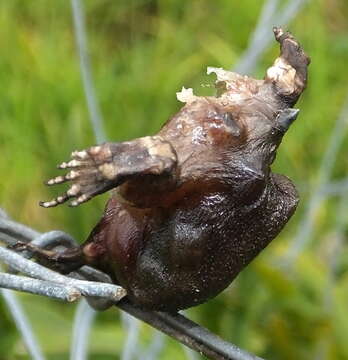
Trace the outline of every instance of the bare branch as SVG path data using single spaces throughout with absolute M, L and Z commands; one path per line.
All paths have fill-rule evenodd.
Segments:
M 307 208 L 302 220 L 299 225 L 297 233 L 287 254 L 288 262 L 292 264 L 310 240 L 314 227 L 315 217 L 323 199 L 322 193 L 326 188 L 326 184 L 329 182 L 338 152 L 344 139 L 345 138 L 348 126 L 348 97 L 347 97 L 333 129 L 318 172 L 318 178 L 317 183 L 308 202 Z
M 61 286 L 51 282 L 34 279 L 26 277 L 3 273 L 0 272 L 0 287 L 3 288 L 25 292 L 48 297 L 60 300 L 71 302 L 75 301 L 81 297 L 81 293 L 76 289 L 72 287 L 65 286 Z
M 0 247 L 0 260 L 10 266 L 14 269 L 36 279 L 45 280 L 54 284 L 60 284 L 73 287 L 84 296 L 108 298 L 112 300 L 117 301 L 126 295 L 125 290 L 118 286 L 112 284 L 81 280 L 70 278 L 68 277 L 46 268 L 32 261 L 26 259 L 10 250 Z
M 73 325 L 73 329 L 71 345 L 70 358 L 72 360 L 86 360 L 88 351 L 89 337 L 92 325 L 96 317 L 96 311 L 92 309 L 84 299 L 82 299 L 79 304 L 75 314 L 75 317 Z
M 309 0 L 289 0 L 282 10 L 277 11 L 279 0 L 266 0 L 260 14 L 258 22 L 252 34 L 251 34 L 248 47 L 240 58 L 238 62 L 234 67 L 234 71 L 243 74 L 249 74 L 253 71 L 264 52 L 268 49 L 272 42 L 272 34 L 269 29 L 278 24 L 285 27 L 296 15 L 306 3 Z
M 151 343 L 146 350 L 142 355 L 137 358 L 140 360 L 150 360 L 157 359 L 159 354 L 163 348 L 165 343 L 165 336 L 160 332 L 156 330 L 154 330 L 154 332 Z M 189 351 L 191 350 L 185 347 Z
M 234 345 L 227 342 L 215 335 L 211 333 L 206 329 L 179 314 L 172 314 L 161 312 L 149 311 L 145 311 L 130 303 L 125 299 L 114 305 L 128 313 L 181 342 L 185 345 L 206 356 L 211 359 L 218 360 L 258 360 L 262 359 L 245 351 L 240 349 Z
M 17 328 L 21 335 L 25 345 L 27 349 L 33 360 L 43 360 L 45 359 L 39 344 L 34 334 L 33 330 L 17 297 L 13 292 L 6 290 L 7 287 L 0 285 L 0 292 L 12 316 Z M 4 210 L 0 208 L 0 222 L 2 218 L 3 219 L 10 220 L 7 214 Z M 9 235 L 2 233 L 1 224 L 0 226 L 0 232 L 1 236 L 0 240 L 3 239 L 8 240 L 13 239 Z M 2 271 L 2 267 L 0 265 L 0 271 Z
M 121 360 L 131 360 L 139 356 L 137 351 L 139 339 L 139 321 L 125 313 L 122 313 L 121 315 L 123 326 L 127 333 L 127 338 L 125 343 L 123 349 L 121 356 Z
M 4 217 L 0 217 L 0 233 L 4 234 L 10 237 L 13 237 L 17 239 L 17 241 L 23 241 L 28 242 L 37 237 L 41 234 L 40 233 L 24 225 Z
M 95 91 L 92 79 L 90 62 L 87 47 L 87 40 L 84 15 L 81 0 L 71 0 L 72 9 L 73 13 L 74 27 L 78 52 L 80 60 L 80 66 L 84 90 L 91 121 L 96 138 L 98 143 L 104 142 L 106 138 L 102 118 L 96 98 Z
M 30 355 L 33 360 L 44 360 L 45 358 L 43 354 L 29 322 L 20 303 L 15 295 L 10 291 L 4 289 L 0 289 L 1 295 L 2 295 L 7 306 L 13 318 L 17 328 L 21 335 L 24 343 Z

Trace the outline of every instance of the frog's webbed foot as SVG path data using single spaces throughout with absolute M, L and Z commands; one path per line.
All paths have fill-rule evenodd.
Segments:
M 58 176 L 47 181 L 47 185 L 53 185 L 71 181 L 71 186 L 66 192 L 51 201 L 40 202 L 40 205 L 47 208 L 56 206 L 72 199 L 70 206 L 76 206 L 89 200 L 95 196 L 118 186 L 129 179 L 133 177 L 149 174 L 158 175 L 171 172 L 176 165 L 177 158 L 174 150 L 170 143 L 157 136 L 140 138 L 132 141 L 119 143 L 105 143 L 101 145 L 94 146 L 88 149 L 80 151 L 74 151 L 71 155 L 72 159 L 68 162 L 64 162 L 57 167 L 60 169 L 66 169 L 71 170 L 65 175 Z
M 70 161 L 61 163 L 57 168 L 71 170 L 65 175 L 61 175 L 51 179 L 46 182 L 47 185 L 53 185 L 71 181 L 71 187 L 64 193 L 51 201 L 43 202 L 39 204 L 44 207 L 53 207 L 66 202 L 73 197 L 74 199 L 69 206 L 76 206 L 91 199 L 94 196 L 107 190 L 112 187 L 112 181 L 113 179 L 116 187 L 114 170 L 116 170 L 112 162 L 112 156 L 109 143 L 98 146 L 94 146 L 86 150 L 72 152 Z
M 59 272 L 63 274 L 66 274 L 78 269 L 82 266 L 86 264 L 84 255 L 81 247 L 77 246 L 70 248 L 65 249 L 61 251 L 49 250 L 42 248 L 31 243 L 29 243 L 18 241 L 13 246 L 8 247 L 17 252 L 21 252 L 24 251 L 29 252 L 30 256 L 36 260 L 41 264 L 51 269 Z

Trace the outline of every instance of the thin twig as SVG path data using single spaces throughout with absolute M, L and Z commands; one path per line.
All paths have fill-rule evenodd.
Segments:
M 123 326 L 127 334 L 127 338 L 122 350 L 121 359 L 124 360 L 131 360 L 137 357 L 137 345 L 139 341 L 139 321 L 125 313 L 122 313 L 121 315 Z
M 152 337 L 152 341 L 150 345 L 148 346 L 146 350 L 142 355 L 138 357 L 138 360 L 150 360 L 157 359 L 159 355 L 165 344 L 165 339 L 166 341 L 164 334 L 154 329 L 154 333 Z
M 83 82 L 83 86 L 87 102 L 87 104 L 94 132 L 98 143 L 104 142 L 106 138 L 102 118 L 97 101 L 96 100 L 95 91 L 92 79 L 90 62 L 88 54 L 87 40 L 85 24 L 85 19 L 81 0 L 71 0 L 73 16 L 74 27 L 80 63 L 80 68 Z
M 342 179 L 324 184 L 321 188 L 321 195 L 324 199 L 324 197 L 333 196 L 344 196 L 344 194 L 348 192 L 348 179 L 347 177 Z
M 63 246 L 69 248 L 77 245 L 77 243 L 73 237 L 62 231 L 54 230 L 39 235 L 35 239 L 31 241 L 31 244 L 41 248 L 50 248 L 48 249 L 58 246 Z
M 263 53 L 271 43 L 272 37 L 270 30 L 272 27 L 272 20 L 276 11 L 278 6 L 279 0 L 266 0 L 261 11 L 257 24 L 250 37 L 249 42 L 248 48 L 244 52 L 240 58 L 238 62 L 234 67 L 234 71 L 243 74 L 248 74 L 253 71 L 256 65 L 260 58 Z
M 98 144 L 106 141 L 106 137 L 102 117 L 94 88 L 94 84 L 92 78 L 90 62 L 87 49 L 87 34 L 85 24 L 85 18 L 82 3 L 80 0 L 71 0 L 75 36 L 80 62 L 80 69 L 83 81 L 83 86 L 89 113 L 89 118 Z M 87 343 L 79 341 L 80 338 L 73 336 L 72 345 L 72 349 L 77 349 L 79 354 L 81 354 L 86 357 L 87 351 L 83 346 L 87 347 Z M 83 332 L 89 333 L 96 317 L 91 315 L 92 313 L 90 309 L 89 317 L 89 321 L 84 323 Z M 99 301 L 95 299 L 89 299 L 89 304 L 96 308 L 102 309 L 107 306 L 107 303 Z M 73 326 L 74 329 L 78 329 L 79 325 L 79 314 L 76 314 Z M 79 342 L 74 345 L 74 339 Z M 87 308 L 83 305 L 80 305 L 85 309 Z
M 82 299 L 79 304 L 76 311 L 73 327 L 70 356 L 70 360 L 85 360 L 87 359 L 89 339 L 91 330 L 91 324 L 93 323 L 96 316 L 96 311 L 92 309 L 84 299 Z
M 3 217 L 0 217 L 0 232 L 11 237 L 15 237 L 18 241 L 23 241 L 27 242 L 32 240 L 40 235 L 40 233 L 32 229 L 31 228 L 19 223 Z
M 27 277 L 4 273 L 0 272 L 0 287 L 2 288 L 20 291 L 34 294 L 44 296 L 55 299 L 71 302 L 76 300 L 81 297 L 81 293 L 76 289 L 72 287 L 59 285 L 51 282 Z
M 40 346 L 34 334 L 33 330 L 17 297 L 13 292 L 5 289 L 1 289 L 0 285 L 0 292 L 12 316 L 16 326 L 30 355 L 33 360 L 46 360 L 43 354 Z M 4 210 L 0 208 L 0 219 L 9 220 L 9 218 L 7 214 Z M 12 237 L 3 233 L 0 227 L 1 240 L 5 238 L 10 239 Z M 0 265 L 0 271 L 2 271 L 2 267 Z M 34 232 L 32 229 L 32 235 Z
M 291 264 L 295 261 L 298 256 L 310 240 L 314 227 L 315 217 L 323 199 L 322 193 L 330 179 L 337 155 L 338 152 L 346 134 L 348 126 L 348 95 L 347 97 L 333 129 L 318 172 L 318 180 L 316 185 L 308 202 L 307 208 L 302 220 L 299 225 L 297 233 L 287 254 L 287 262 Z
M 126 295 L 125 289 L 113 284 L 103 283 L 74 279 L 60 274 L 25 258 L 10 250 L 0 247 L 0 260 L 14 269 L 36 279 L 46 280 L 55 284 L 61 284 L 66 286 L 70 286 L 77 289 L 83 296 L 87 296 L 107 298 L 117 301 Z
M 35 336 L 32 328 L 28 320 L 20 303 L 15 295 L 11 291 L 4 289 L 0 289 L 1 294 L 14 320 L 16 326 L 22 337 L 24 343 L 30 355 L 33 360 L 44 360 L 45 358 L 42 352 L 38 342 Z
M 215 360 L 262 360 L 262 359 L 245 351 L 240 349 L 234 345 L 227 342 L 215 335 L 211 333 L 206 329 L 179 314 L 171 314 L 162 312 L 148 311 L 143 310 L 125 300 L 122 300 L 114 305 L 137 318 L 147 323 L 166 334 L 174 338 L 180 342 L 203 355 Z
M 91 68 L 87 48 L 87 39 L 84 14 L 81 0 L 71 0 L 73 14 L 75 34 L 80 61 L 80 67 L 83 80 L 83 85 L 91 121 L 95 136 L 98 143 L 106 141 L 105 133 L 102 118 L 94 88 L 91 72 Z M 129 336 L 132 341 L 132 344 L 127 340 L 125 349 L 123 354 L 122 359 L 128 359 L 128 353 L 133 352 L 137 347 L 137 337 L 131 336 L 137 332 L 133 332 L 129 332 Z M 129 325 L 131 329 L 136 329 L 138 325 L 137 321 L 131 317 L 129 320 Z M 90 326 L 92 326 L 92 322 L 90 322 Z
M 248 48 L 246 49 L 233 69 L 235 71 L 242 74 L 250 74 L 255 68 L 262 55 L 270 46 L 272 42 L 272 34 L 270 30 L 274 25 L 280 25 L 285 26 L 292 20 L 305 4 L 309 0 L 289 0 L 282 10 L 277 11 L 279 0 L 267 0 L 265 2 L 255 29 L 250 37 Z

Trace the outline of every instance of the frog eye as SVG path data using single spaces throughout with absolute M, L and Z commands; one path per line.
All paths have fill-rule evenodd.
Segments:
M 236 121 L 233 117 L 231 113 L 227 112 L 222 115 L 223 122 L 227 125 L 233 135 L 237 137 L 240 136 L 241 132 L 241 130 Z

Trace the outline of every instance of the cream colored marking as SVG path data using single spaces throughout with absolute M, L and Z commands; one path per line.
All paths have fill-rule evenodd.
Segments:
M 155 137 L 147 137 L 141 138 L 142 145 L 147 149 L 150 156 L 157 156 L 169 158 L 173 160 L 174 161 L 176 161 L 176 157 L 169 143 L 164 141 L 161 137 L 157 136 L 153 136 Z
M 42 204 L 45 208 L 53 206 L 57 204 L 57 201 L 56 200 L 52 200 L 52 201 L 45 202 Z
M 193 89 L 191 88 L 186 89 L 185 86 L 184 88 L 183 86 L 181 91 L 176 93 L 176 96 L 179 101 L 185 103 L 189 103 L 187 104 L 194 102 L 198 97 L 193 94 Z
M 88 158 L 88 153 L 84 150 L 80 151 L 74 151 L 71 153 L 71 157 L 75 157 L 80 159 L 83 160 Z
M 116 166 L 112 163 L 106 163 L 99 166 L 98 169 L 103 175 L 106 179 L 111 180 L 115 178 L 117 174 L 117 170 Z
M 80 190 L 80 186 L 76 184 L 75 184 L 67 191 L 67 195 L 69 196 L 73 196 L 77 194 L 78 194 L 78 193 Z
M 77 160 L 74 159 L 67 163 L 67 167 L 76 167 L 81 165 L 81 162 Z
M 155 140 L 157 140 L 157 139 L 153 137 L 148 136 L 146 137 L 141 138 L 138 140 L 140 140 L 142 145 L 146 148 L 150 148 L 156 145 Z
M 218 81 L 235 82 L 239 80 L 240 80 L 244 81 L 248 79 L 248 76 L 243 76 L 234 72 L 229 71 L 225 70 L 222 68 L 211 67 L 207 67 L 207 74 L 209 75 L 213 73 L 215 73 Z
M 71 180 L 76 178 L 77 176 L 78 178 L 79 172 L 73 170 L 71 171 L 66 175 L 66 179 Z
M 53 179 L 51 179 L 47 181 L 47 185 L 51 185 L 55 184 L 55 180 Z
M 174 162 L 176 159 L 171 147 L 168 143 L 162 143 L 157 145 L 156 145 L 148 149 L 149 154 L 152 156 L 157 156 L 169 158 L 173 160 Z
M 95 147 L 91 147 L 90 150 L 89 150 L 92 155 L 95 155 L 99 153 L 101 149 L 101 146 L 93 146 Z
M 88 195 L 86 194 L 84 194 L 79 197 L 77 199 L 78 202 L 81 203 L 89 199 Z
M 64 177 L 62 176 L 58 176 L 52 180 L 54 180 L 54 183 L 59 183 L 64 181 Z
M 295 90 L 295 86 L 296 86 L 295 82 L 296 70 L 290 65 L 286 62 L 280 57 L 275 60 L 275 61 L 272 67 L 267 70 L 267 78 L 278 83 L 282 90 L 284 94 L 292 94 Z

